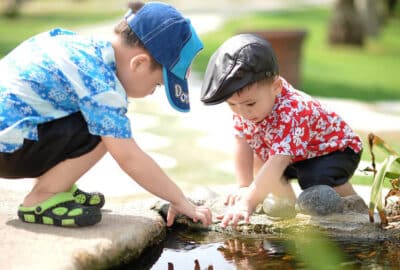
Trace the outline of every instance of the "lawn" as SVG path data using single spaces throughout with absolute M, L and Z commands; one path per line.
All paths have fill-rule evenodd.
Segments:
M 194 63 L 194 70 L 201 73 L 205 70 L 208 60 L 217 47 L 229 37 L 244 30 L 281 29 L 306 29 L 308 34 L 303 45 L 302 72 L 302 90 L 316 96 L 351 98 L 367 101 L 400 99 L 400 77 L 397 72 L 400 68 L 400 21 L 399 17 L 389 20 L 378 38 L 374 39 L 370 38 L 364 48 L 359 48 L 339 46 L 331 47 L 327 42 L 327 33 L 329 18 L 332 11 L 325 9 L 308 9 L 300 11 L 291 11 L 252 13 L 227 21 L 225 25 L 215 32 L 202 35 L 205 47 Z M 47 0 L 32 0 L 26 2 L 22 10 L 21 16 L 16 19 L 7 19 L 0 16 L 0 57 L 2 57 L 20 42 L 30 36 L 53 27 L 73 28 L 116 19 L 122 16 L 126 8 L 126 1 L 122 0 L 104 2 L 99 6 L 99 1 L 93 0 L 78 1 L 64 0 L 55 1 Z
M 383 132 L 378 135 L 387 142 L 398 152 L 400 153 L 400 132 Z M 364 149 L 362 155 L 361 160 L 371 162 L 371 156 L 370 151 L 368 145 L 367 138 L 368 134 L 364 132 L 357 132 L 363 140 Z M 359 175 L 353 176 L 351 182 L 354 184 L 368 185 L 372 184 L 372 178 L 370 174 L 366 174 L 365 176 Z M 379 164 L 386 156 L 384 152 L 378 148 L 374 148 L 374 152 L 376 160 Z M 390 182 L 386 181 L 383 185 L 388 188 L 391 187 Z M 372 168 L 371 164 L 368 165 Z
M 400 18 L 389 20 L 378 38 L 374 39 L 370 38 L 364 48 L 360 48 L 340 46 L 332 47 L 327 43 L 327 32 L 329 19 L 331 14 L 330 10 L 324 9 L 311 9 L 300 11 L 268 12 L 251 14 L 231 20 L 216 32 L 204 35 L 203 39 L 206 46 L 197 59 L 194 67 L 203 72 L 210 56 L 221 43 L 230 36 L 245 30 L 298 29 L 305 29 L 308 33 L 303 46 L 302 81 L 302 90 L 317 96 L 350 98 L 367 101 L 395 99 L 400 100 L 400 77 L 397 73 L 400 69 Z
M 12 19 L 0 16 L 0 58 L 7 53 L 22 41 L 29 37 L 38 33 L 55 27 L 72 28 L 93 24 L 116 19 L 122 17 L 127 7 L 126 8 L 127 0 L 100 1 L 105 3 L 100 6 L 98 0 L 73 1 L 69 0 L 31 0 L 25 2 L 22 7 L 20 16 Z

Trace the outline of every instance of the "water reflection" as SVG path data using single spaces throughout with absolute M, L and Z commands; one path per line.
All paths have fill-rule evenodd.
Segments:
M 294 269 L 294 258 L 291 256 L 286 256 L 286 249 L 282 242 L 275 242 L 263 239 L 242 239 L 232 238 L 224 241 L 222 246 L 221 244 L 218 249 L 223 255 L 226 261 L 233 263 L 236 267 L 236 269 L 250 269 L 248 270 L 257 269 Z
M 195 266 L 194 264 L 194 270 L 200 270 L 202 269 L 198 260 L 196 259 L 194 262 Z M 173 263 L 168 263 L 168 270 L 174 270 L 175 268 Z M 210 270 L 214 270 L 214 267 L 211 265 L 210 265 L 205 269 Z
M 358 269 L 400 269 L 400 243 L 393 241 L 384 241 L 377 243 L 373 243 L 365 241 L 353 244 L 348 244 L 342 243 L 343 249 L 349 261 Z
M 167 237 L 161 244 L 148 249 L 140 259 L 133 262 L 120 269 L 185 270 L 225 270 L 244 269 L 248 270 L 267 269 L 277 270 L 283 269 L 287 270 L 294 269 L 313 269 L 309 266 L 298 260 L 298 250 L 307 248 L 294 241 L 286 241 L 274 239 L 246 238 L 231 237 L 219 233 L 178 230 L 169 232 Z M 334 265 L 329 265 L 328 269 L 400 269 L 400 243 L 388 241 L 376 242 L 361 241 L 361 242 L 335 241 L 344 256 L 344 260 Z M 315 242 L 311 241 L 303 245 L 311 245 L 318 250 Z M 318 252 L 314 252 L 317 257 Z
M 292 256 L 287 255 L 286 246 L 282 241 L 278 241 L 258 239 L 242 239 L 231 237 L 218 233 L 209 232 L 205 233 L 185 231 L 171 231 L 161 245 L 163 250 L 159 257 L 154 258 L 154 249 L 152 255 L 145 255 L 141 257 L 139 261 L 132 262 L 131 266 L 135 265 L 134 269 L 170 270 L 184 269 L 185 270 L 201 270 L 205 269 L 210 270 L 224 269 L 228 270 L 241 269 L 295 269 L 295 262 Z M 123 269 L 133 269 L 127 267 Z M 141 268 L 137 268 L 140 264 Z M 149 258 L 152 258 L 150 263 Z

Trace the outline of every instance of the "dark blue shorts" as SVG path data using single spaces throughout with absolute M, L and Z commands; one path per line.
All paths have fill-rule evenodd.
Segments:
M 355 153 L 351 148 L 347 148 L 343 151 L 336 151 L 326 155 L 305 160 L 293 163 L 286 168 L 284 175 L 287 179 L 297 179 L 302 190 L 315 185 L 327 185 L 333 187 L 342 185 L 348 181 L 354 173 L 359 163 L 361 156 L 361 150 L 359 153 Z
M 90 134 L 88 130 L 87 124 L 80 112 L 77 112 L 68 116 L 38 125 L 38 141 L 29 140 L 25 139 L 22 147 L 13 153 L 0 153 L 0 177 L 5 178 L 31 178 L 40 176 L 59 163 L 67 159 L 75 158 L 83 155 L 93 150 L 101 140 L 100 136 Z

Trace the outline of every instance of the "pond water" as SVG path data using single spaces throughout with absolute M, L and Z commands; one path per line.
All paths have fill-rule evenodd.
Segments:
M 120 269 L 180 270 L 221 269 L 225 270 L 238 269 L 316 269 L 320 270 L 331 269 L 400 269 L 400 243 L 395 243 L 388 241 L 372 242 L 366 241 L 352 242 L 335 240 L 330 242 L 340 253 L 334 258 L 326 258 L 318 252 L 323 244 L 317 241 L 297 242 L 293 240 L 246 238 L 233 237 L 213 232 L 196 232 L 181 229 L 169 231 L 165 240 L 155 246 L 148 248 L 139 259 L 126 265 Z M 311 256 L 316 256 L 312 260 L 319 263 L 307 262 L 298 254 L 307 249 L 311 250 Z

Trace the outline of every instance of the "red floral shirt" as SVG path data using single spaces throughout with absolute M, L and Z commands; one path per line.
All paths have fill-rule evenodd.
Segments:
M 323 155 L 349 147 L 357 153 L 362 150 L 362 144 L 360 139 L 340 116 L 333 112 L 323 107 L 319 102 L 308 95 L 295 89 L 282 78 L 283 86 L 281 93 L 277 97 L 271 113 L 262 121 L 257 124 L 245 119 L 236 113 L 233 117 L 236 135 L 245 138 L 253 150 L 263 161 L 267 161 L 269 156 L 278 155 L 291 155 L 293 163 L 295 162 Z

